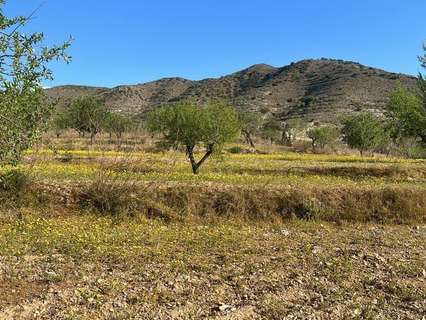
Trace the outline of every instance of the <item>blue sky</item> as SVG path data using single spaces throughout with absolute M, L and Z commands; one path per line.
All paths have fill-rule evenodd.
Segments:
M 426 0 L 300 0 L 296 1 L 278 0 L 123 0 L 8 0 L 5 9 L 7 15 L 27 14 L 42 4 L 28 31 L 44 31 L 48 44 L 61 42 L 71 35 L 76 38 L 70 51 L 74 61 L 69 65 L 52 64 L 56 80 L 45 85 L 76 84 L 107 86 L 141 83 L 163 77 L 178 76 L 193 79 L 222 76 L 257 63 L 266 63 L 276 66 L 282 66 L 306 58 L 335 58 L 355 61 L 394 72 L 415 74 L 420 70 L 416 58 L 422 51 L 420 46 L 426 39 Z

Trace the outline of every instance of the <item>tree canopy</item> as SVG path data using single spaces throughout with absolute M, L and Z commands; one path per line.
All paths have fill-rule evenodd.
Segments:
M 122 137 L 123 133 L 127 131 L 131 125 L 131 121 L 129 117 L 120 113 L 114 112 L 107 112 L 104 119 L 103 123 L 103 127 L 105 131 L 111 135 L 114 134 L 119 141 Z
M 148 119 L 148 129 L 153 132 L 161 133 L 166 141 L 172 146 L 184 145 L 194 174 L 198 173 L 200 167 L 209 156 L 214 152 L 219 152 L 224 143 L 231 141 L 239 135 L 240 129 L 240 124 L 238 116 L 234 109 L 223 102 L 211 101 L 199 108 L 193 101 L 185 101 L 172 105 L 159 108 L 151 112 Z M 196 147 L 201 145 L 204 146 L 206 151 L 203 157 L 197 162 L 194 153 Z
M 391 94 L 387 107 L 387 115 L 390 121 L 393 140 L 398 140 L 404 137 L 419 137 L 426 142 L 426 109 L 423 108 L 422 101 L 418 95 L 399 85 Z
M 101 131 L 108 113 L 102 101 L 97 99 L 94 97 L 89 96 L 87 97 L 83 97 L 75 100 L 71 103 L 66 112 L 67 112 L 68 123 L 70 127 L 74 129 L 82 135 L 89 134 L 92 142 L 95 136 Z
M 420 72 L 417 79 L 417 91 L 410 91 L 399 84 L 395 90 L 391 93 L 389 101 L 387 105 L 387 115 L 391 122 L 392 138 L 396 141 L 402 138 L 409 137 L 421 140 L 424 145 L 426 145 L 426 80 L 424 75 Z M 424 46 L 424 55 L 419 57 L 419 61 L 422 67 L 426 69 L 426 46 Z
M 338 139 L 339 135 L 339 132 L 336 127 L 328 126 L 324 126 L 322 127 L 318 127 L 308 130 L 307 135 L 312 141 L 312 146 L 314 150 L 319 147 L 319 148 L 323 149 L 326 145 L 334 142 Z
M 385 135 L 383 121 L 370 112 L 366 112 L 359 114 L 350 116 L 344 119 L 342 129 L 343 139 L 350 147 L 358 149 L 362 155 L 366 151 L 372 151 L 382 143 Z
M 264 121 L 262 129 L 262 137 L 265 139 L 269 140 L 271 144 L 275 141 L 281 139 L 282 137 L 282 125 L 280 121 L 273 116 L 271 115 Z

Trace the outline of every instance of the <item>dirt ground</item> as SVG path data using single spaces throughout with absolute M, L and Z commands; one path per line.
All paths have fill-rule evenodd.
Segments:
M 281 224 L 251 224 L 232 223 L 198 224 L 166 223 L 146 220 L 118 221 L 88 215 L 79 217 L 29 218 L 19 223 L 3 223 L 0 228 L 0 319 L 417 319 L 426 319 L 426 226 L 386 226 L 375 224 L 348 224 L 340 225 L 315 222 L 297 221 Z

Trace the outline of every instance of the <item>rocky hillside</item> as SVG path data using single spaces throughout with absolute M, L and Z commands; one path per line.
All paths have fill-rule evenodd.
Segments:
M 214 97 L 226 98 L 234 104 L 238 109 L 247 109 L 265 113 L 271 112 L 279 116 L 283 119 L 297 117 L 302 117 L 308 121 L 318 120 L 327 121 L 334 119 L 340 114 L 357 111 L 368 110 L 379 112 L 383 109 L 390 91 L 399 83 L 412 88 L 415 84 L 415 77 L 392 73 L 362 65 L 358 63 L 339 60 L 322 59 L 320 60 L 304 60 L 284 67 L 278 68 L 263 64 L 255 65 L 241 71 L 215 79 L 207 79 L 199 81 L 193 81 L 180 78 L 167 78 L 143 84 L 127 86 L 119 86 L 111 89 L 105 88 L 74 86 L 64 86 L 47 89 L 48 96 L 60 105 L 65 105 L 73 99 L 86 95 L 93 95 L 105 100 L 106 104 L 115 109 L 137 114 L 145 112 L 157 106 L 189 98 L 194 98 L 199 101 Z

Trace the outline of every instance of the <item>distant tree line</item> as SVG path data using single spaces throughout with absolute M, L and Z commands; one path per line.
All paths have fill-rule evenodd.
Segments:
M 282 120 L 269 112 L 265 113 L 246 111 L 237 112 L 232 106 L 222 101 L 209 101 L 201 106 L 190 100 L 154 109 L 148 116 L 144 124 L 146 128 L 154 134 L 159 134 L 165 144 L 172 148 L 184 147 L 194 174 L 198 173 L 201 166 L 212 154 L 220 152 L 224 144 L 240 136 L 253 152 L 256 148 L 256 143 L 261 139 L 269 144 L 281 144 L 292 147 L 299 135 L 303 133 L 311 140 L 311 146 L 314 151 L 322 150 L 340 141 L 357 150 L 363 155 L 368 152 L 390 153 L 393 148 L 407 149 L 406 144 L 408 140 L 424 148 L 426 144 L 426 80 L 424 75 L 420 73 L 417 80 L 417 90 L 411 91 L 399 84 L 391 94 L 385 112 L 382 116 L 369 112 L 364 112 L 345 117 L 341 121 L 340 125 L 318 125 L 308 129 L 301 119 Z M 85 97 L 74 101 L 63 111 L 56 113 L 52 121 L 53 130 L 59 135 L 63 130 L 73 129 L 83 136 L 88 136 L 92 142 L 99 132 L 103 131 L 120 141 L 124 133 L 132 129 L 133 123 L 126 115 L 108 110 L 102 102 L 93 97 Z M 200 159 L 196 160 L 196 150 L 205 149 Z M 419 57 L 421 65 L 425 69 L 426 55 Z
M 200 106 L 194 101 L 189 100 L 154 109 L 145 120 L 144 127 L 154 134 L 158 134 L 167 146 L 175 148 L 184 147 L 193 172 L 196 175 L 205 161 L 213 154 L 220 153 L 225 143 L 231 142 L 239 136 L 250 147 L 251 151 L 255 151 L 257 142 L 261 139 L 269 144 L 281 144 L 292 147 L 300 134 L 305 133 L 310 140 L 313 151 L 319 151 L 340 141 L 357 150 L 363 155 L 368 152 L 390 153 L 393 148 L 407 149 L 406 144 L 408 140 L 424 148 L 426 144 L 426 78 L 421 72 L 417 80 L 417 90 L 411 91 L 400 85 L 391 93 L 385 114 L 379 115 L 369 112 L 364 112 L 345 117 L 341 121 L 340 125 L 317 125 L 308 129 L 301 119 L 292 119 L 282 120 L 270 112 L 263 113 L 247 111 L 238 112 L 229 104 L 222 101 L 209 101 Z M 108 110 L 103 102 L 93 97 L 85 97 L 73 101 L 65 110 L 56 113 L 52 120 L 52 127 L 58 136 L 64 130 L 73 129 L 81 135 L 89 137 L 92 143 L 98 133 L 105 132 L 120 142 L 125 131 L 132 130 L 134 122 L 126 115 Z M 426 54 L 418 58 L 425 69 Z M 203 153 L 196 157 L 203 148 Z
M 64 110 L 57 112 L 52 119 L 51 125 L 53 130 L 56 134 L 58 138 L 62 132 L 68 129 L 74 129 L 81 136 L 89 136 L 92 143 L 97 134 L 103 131 L 108 133 L 110 137 L 115 136 L 116 140 L 120 142 L 124 133 L 132 128 L 132 120 L 126 115 L 108 110 L 101 100 L 89 96 L 78 99 L 74 101 Z

